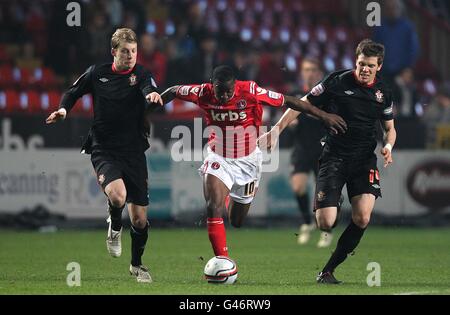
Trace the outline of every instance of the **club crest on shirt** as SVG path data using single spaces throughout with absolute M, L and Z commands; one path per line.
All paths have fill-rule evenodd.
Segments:
M 376 94 L 375 92 L 376 99 L 379 103 L 383 103 L 384 99 L 384 94 L 379 90 L 377 90 Z
M 247 105 L 246 101 L 243 99 L 240 100 L 236 103 L 236 107 L 239 109 L 244 109 Z
M 136 85 L 137 83 L 137 78 L 135 74 L 133 72 L 129 78 L 129 85 L 132 86 Z
M 323 191 L 319 191 L 319 193 L 317 193 L 317 201 L 321 202 L 322 201 L 325 199 L 325 193 Z

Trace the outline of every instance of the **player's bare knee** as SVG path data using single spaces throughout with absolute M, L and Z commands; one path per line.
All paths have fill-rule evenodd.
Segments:
M 322 216 L 317 216 L 317 224 L 319 229 L 323 231 L 329 231 L 332 229 L 334 222 L 331 218 L 329 218 Z
M 144 229 L 146 227 L 147 223 L 147 218 L 143 218 L 139 216 L 132 216 L 131 218 L 131 222 L 133 226 L 139 229 Z
M 354 216 L 352 217 L 353 221 L 358 227 L 362 228 L 366 228 L 368 225 L 370 221 L 370 216 L 364 215 L 360 215 L 362 216 Z
M 125 191 L 117 190 L 113 190 L 108 194 L 108 198 L 113 206 L 116 207 L 121 207 L 125 204 L 126 200 L 126 193 Z

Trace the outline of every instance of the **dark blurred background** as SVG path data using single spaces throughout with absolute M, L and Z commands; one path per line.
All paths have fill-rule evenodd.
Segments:
M 40 0 L 21 1 L 3 0 L 0 4 L 0 118 L 2 134 L 0 152 L 29 149 L 32 142 L 38 149 L 79 148 L 90 125 L 92 116 L 92 100 L 88 94 L 79 101 L 64 124 L 45 128 L 43 124 L 45 117 L 58 107 L 61 94 L 91 64 L 113 61 L 110 52 L 110 37 L 117 27 L 131 27 L 139 36 L 138 61 L 153 73 L 161 92 L 167 87 L 177 84 L 201 83 L 209 80 L 212 69 L 221 63 L 233 66 L 240 80 L 254 80 L 261 86 L 289 94 L 302 85 L 299 70 L 302 59 L 307 56 L 319 59 L 326 73 L 354 66 L 356 44 L 363 38 L 371 38 L 385 44 L 387 53 L 383 69 L 383 76 L 390 81 L 395 97 L 395 116 L 398 135 L 396 152 L 425 154 L 433 151 L 432 156 L 447 161 L 450 141 L 450 3 L 444 0 L 431 0 L 379 1 L 382 7 L 381 27 L 369 27 L 366 22 L 368 1 L 350 0 L 200 0 L 196 1 L 128 0 L 100 0 L 66 1 Z M 192 118 L 203 114 L 194 105 L 176 100 L 152 115 L 153 151 L 167 151 L 172 127 L 178 125 L 193 126 Z M 77 2 L 81 7 L 81 26 L 68 27 L 65 19 L 69 13 L 66 9 L 68 2 Z M 450 190 L 450 171 L 444 167 L 438 177 L 442 182 L 435 193 L 447 203 Z M 275 110 L 265 110 L 264 121 L 266 125 L 274 124 L 283 113 Z M 289 149 L 293 135 L 287 131 L 280 141 L 281 147 Z M 12 161 L 5 161 L 1 166 L 4 175 L 8 167 Z M 3 210 L 9 210 L 8 202 L 0 206 Z M 400 207 L 404 211 L 407 206 L 403 203 Z M 38 134 L 38 141 L 31 141 Z M 434 174 L 431 169 L 425 174 Z

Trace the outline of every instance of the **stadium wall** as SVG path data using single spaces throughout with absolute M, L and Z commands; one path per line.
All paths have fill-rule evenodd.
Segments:
M 53 213 L 63 215 L 69 219 L 97 219 L 104 218 L 106 214 L 106 204 L 104 195 L 100 191 L 89 157 L 74 149 L 24 149 L 22 150 L 0 150 L 0 213 L 8 213 L 12 214 L 41 205 Z M 385 170 L 379 160 L 383 197 L 377 201 L 375 213 L 389 217 L 394 216 L 409 216 L 448 215 L 450 211 L 450 151 L 429 151 L 401 150 L 394 154 L 395 163 Z M 201 181 L 197 171 L 202 163 L 188 161 L 174 162 L 169 152 L 148 154 L 150 208 L 149 215 L 152 218 L 175 220 L 195 214 L 202 213 L 204 206 Z M 297 206 L 289 185 L 290 163 L 290 150 L 280 150 L 278 171 L 264 173 L 249 216 L 257 218 L 274 217 L 286 217 L 298 215 Z M 347 199 L 343 209 L 351 209 Z M 311 196 L 315 188 L 310 185 Z

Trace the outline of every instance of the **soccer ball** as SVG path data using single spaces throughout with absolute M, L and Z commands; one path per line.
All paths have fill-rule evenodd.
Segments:
M 236 263 L 231 259 L 225 256 L 215 256 L 209 260 L 205 266 L 204 270 L 204 274 L 206 279 L 209 283 L 220 284 L 232 284 L 236 281 L 238 274 Z

